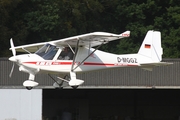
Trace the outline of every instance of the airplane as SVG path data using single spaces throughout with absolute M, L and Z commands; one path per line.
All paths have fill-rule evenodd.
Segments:
M 23 45 L 15 47 L 12 38 L 10 40 L 11 49 L 13 56 L 8 59 L 13 62 L 13 65 L 9 76 L 11 77 L 14 67 L 15 62 L 19 67 L 19 71 L 21 71 L 29 74 L 29 78 L 23 82 L 23 86 L 30 90 L 38 85 L 39 83 L 35 81 L 35 75 L 39 73 L 44 73 L 49 75 L 55 82 L 53 85 L 55 87 L 64 88 L 62 87 L 70 86 L 75 89 L 84 83 L 84 80 L 76 79 L 76 74 L 79 73 L 97 70 L 117 68 L 124 67 L 138 67 L 147 70 L 152 71 L 154 66 L 158 66 L 169 65 L 170 63 L 165 62 L 161 62 L 162 58 L 163 50 L 161 46 L 161 34 L 159 31 L 149 30 L 146 35 L 138 52 L 133 54 L 122 54 L 122 55 L 110 53 L 99 50 L 102 45 L 106 44 L 111 41 L 129 37 L 130 35 L 130 31 L 126 31 L 121 34 L 116 34 L 104 32 L 94 32 L 75 36 L 62 39 L 45 42 L 31 44 L 27 45 Z M 16 52 L 27 52 L 27 54 L 16 55 Z M 58 80 L 55 80 L 51 75 L 53 74 L 57 75 Z

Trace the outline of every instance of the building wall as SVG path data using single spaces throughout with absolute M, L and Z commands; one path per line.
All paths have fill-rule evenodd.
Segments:
M 0 89 L 0 120 L 42 120 L 42 90 L 40 89 L 34 89 L 30 91 L 29 91 L 25 89 Z
M 180 80 L 179 82 L 180 74 L 180 59 L 163 59 L 163 61 L 169 62 L 173 63 L 173 65 L 157 67 L 154 67 L 152 72 L 143 70 L 144 69 L 132 67 L 133 68 L 125 68 L 109 69 L 105 70 L 88 72 L 77 74 L 77 78 L 85 81 L 83 85 L 78 88 L 174 88 L 180 88 Z M 23 88 L 22 83 L 29 78 L 27 73 L 20 72 L 17 65 L 15 65 L 15 68 L 11 78 L 9 78 L 9 74 L 11 70 L 13 62 L 9 62 L 7 58 L 1 58 L 0 61 L 0 88 Z M 52 86 L 54 82 L 47 74 L 37 74 L 35 79 L 39 84 L 40 85 L 36 88 L 55 88 Z M 56 80 L 56 76 L 53 75 L 53 76 Z

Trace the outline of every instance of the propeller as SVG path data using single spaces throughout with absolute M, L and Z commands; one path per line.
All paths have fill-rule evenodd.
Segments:
M 14 47 L 14 44 L 12 38 L 10 39 L 10 43 L 12 51 L 13 56 L 16 56 L 16 51 Z
M 14 62 L 10 72 L 9 77 L 11 78 L 14 68 Z
M 16 55 L 16 51 L 14 47 L 14 44 L 12 39 L 11 37 L 10 42 L 11 48 L 13 56 L 14 57 L 9 58 L 10 62 L 11 61 L 14 61 Z M 14 62 L 13 63 L 13 65 L 10 72 L 9 77 L 11 77 L 14 69 Z

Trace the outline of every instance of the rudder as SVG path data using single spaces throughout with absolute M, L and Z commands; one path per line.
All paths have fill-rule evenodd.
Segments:
M 151 31 L 148 31 L 142 44 L 138 52 L 139 55 L 142 55 L 148 57 L 152 59 L 152 61 L 156 62 L 160 62 L 162 60 L 162 56 L 163 52 L 161 45 L 161 33 L 159 31 L 155 31 L 149 30 Z

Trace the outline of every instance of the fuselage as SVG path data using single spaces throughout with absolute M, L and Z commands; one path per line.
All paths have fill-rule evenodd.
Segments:
M 81 72 L 97 70 L 105 69 L 110 68 L 124 67 L 128 67 L 139 66 L 139 59 L 137 55 L 138 54 L 134 54 L 118 55 L 109 53 L 98 50 L 97 50 L 92 54 L 89 57 L 87 56 L 95 50 L 93 48 L 79 47 L 74 63 L 73 67 L 75 72 Z M 37 53 L 29 54 L 18 55 L 17 54 L 16 59 L 18 59 L 18 65 L 20 66 L 20 70 L 26 72 L 26 69 L 30 69 L 32 71 L 34 70 L 40 72 L 45 72 L 64 73 L 69 73 L 72 69 L 73 60 L 64 60 L 58 59 L 59 56 L 62 51 L 62 48 L 58 48 L 58 49 L 51 59 L 47 58 L 48 55 L 43 55 L 47 57 L 45 59 Z M 83 60 L 87 57 L 87 58 L 84 62 Z

